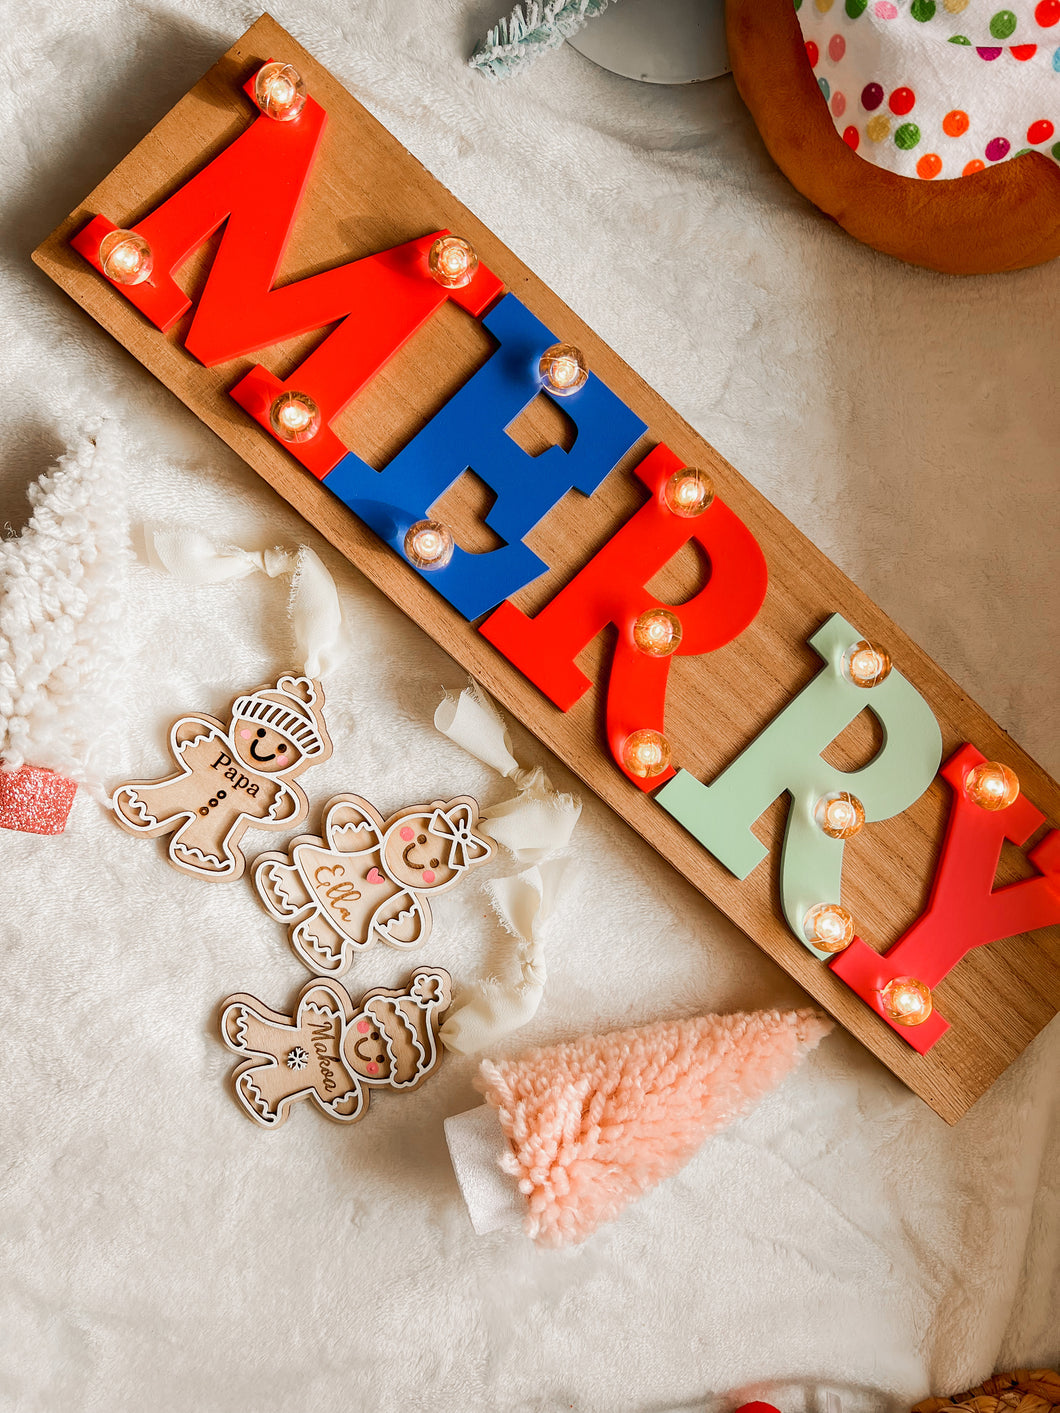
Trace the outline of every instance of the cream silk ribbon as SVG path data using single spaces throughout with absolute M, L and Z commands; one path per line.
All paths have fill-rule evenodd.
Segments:
M 523 864 L 540 863 L 567 845 L 581 811 L 581 803 L 574 795 L 557 793 L 542 769 L 522 770 L 511 751 L 511 741 L 505 722 L 493 703 L 473 682 L 456 697 L 447 694 L 435 712 L 435 728 L 517 786 L 515 796 L 480 812 L 480 821 L 485 832 Z
M 489 978 L 474 985 L 467 1000 L 450 1012 L 439 1034 L 447 1048 L 466 1054 L 479 1052 L 528 1022 L 539 1008 L 546 980 L 543 933 L 571 863 L 554 855 L 569 843 L 582 807 L 578 798 L 557 792 L 542 769 L 523 770 L 511 752 L 511 740 L 502 715 L 473 682 L 457 698 L 447 694 L 436 711 L 435 725 L 443 734 L 516 785 L 516 795 L 481 812 L 479 829 L 509 851 L 519 862 L 532 865 L 523 872 L 489 882 L 483 887 L 513 944 L 506 959 L 507 979 Z
M 550 859 L 521 873 L 489 882 L 483 887 L 505 929 L 514 940 L 508 979 L 488 978 L 476 983 L 464 1003 L 450 1012 L 439 1034 L 446 1048 L 464 1054 L 478 1053 L 530 1021 L 540 1005 L 547 977 L 542 926 L 553 913 L 557 896 L 573 866 L 568 859 Z
M 149 559 L 178 578 L 189 583 L 208 584 L 246 577 L 258 571 L 272 578 L 291 575 L 288 614 L 306 676 L 317 679 L 348 656 L 349 645 L 335 583 L 320 558 L 307 545 L 291 550 L 277 547 L 254 553 L 235 546 L 216 547 L 205 535 L 195 529 L 163 529 L 144 527 Z

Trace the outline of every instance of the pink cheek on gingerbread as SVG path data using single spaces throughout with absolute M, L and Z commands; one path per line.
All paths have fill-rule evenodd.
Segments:
M 239 733 L 240 738 L 245 740 L 251 738 L 251 732 L 248 730 L 241 730 Z
M 366 1065 L 367 1074 L 374 1075 L 378 1073 L 379 1068 L 378 1063 L 372 1062 Z
M 358 1032 L 365 1034 L 370 1030 L 370 1023 L 365 1020 L 361 1020 L 357 1025 Z
M 400 838 L 406 842 L 411 842 L 414 837 L 414 832 L 410 827 L 406 826 L 400 830 Z
M 422 871 L 423 882 L 429 885 L 435 883 L 436 875 L 434 871 L 428 868 Z

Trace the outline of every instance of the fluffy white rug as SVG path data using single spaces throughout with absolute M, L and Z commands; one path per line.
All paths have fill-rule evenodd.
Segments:
M 306 1111 L 271 1135 L 246 1122 L 224 1087 L 230 1059 L 213 1033 L 218 1000 L 238 988 L 284 1004 L 304 977 L 246 885 L 209 886 L 171 871 L 151 842 L 124 836 L 83 791 L 64 837 L 0 836 L 0 975 L 4 1020 L 0 1404 L 13 1410 L 293 1413 L 323 1406 L 449 1410 L 724 1410 L 755 1394 L 793 1413 L 819 1409 L 832 1388 L 848 1410 L 901 1409 L 928 1392 L 969 1385 L 994 1368 L 1056 1360 L 1060 1221 L 1059 1027 L 1053 1024 L 953 1131 L 841 1032 L 752 1115 L 706 1146 L 684 1173 L 573 1254 L 541 1253 L 512 1236 L 474 1237 L 447 1161 L 441 1120 L 471 1104 L 473 1061 L 454 1058 L 415 1096 L 379 1096 L 365 1123 L 347 1132 Z M 489 86 L 462 65 L 502 0 L 277 0 L 275 14 L 486 222 L 1055 773 L 1060 772 L 1055 379 L 1060 266 L 995 279 L 945 280 L 873 255 L 809 208 L 770 165 L 729 80 L 674 93 L 611 78 L 566 49 L 508 86 Z M 429 725 L 441 686 L 461 684 L 453 663 L 309 531 L 254 475 L 34 269 L 28 253 L 256 16 L 238 0 L 57 0 L 4 26 L 0 320 L 7 392 L 0 400 L 0 522 L 25 523 L 25 491 L 94 412 L 118 416 L 128 435 L 132 519 L 201 525 L 250 548 L 309 540 L 333 569 L 357 637 L 355 656 L 330 684 L 335 756 L 305 778 L 313 798 L 353 788 L 388 810 L 433 792 L 503 792 Z M 692 1011 L 805 1003 L 796 987 L 591 797 L 574 845 L 581 878 L 550 946 L 550 983 L 538 1018 L 510 1047 Z M 113 777 L 161 771 L 166 726 L 185 709 L 216 710 L 284 664 L 290 650 L 279 585 L 259 578 L 194 590 L 140 567 L 132 575 L 127 731 Z M 472 883 L 438 901 L 436 934 L 422 956 L 471 981 L 497 958 L 502 938 Z M 357 966 L 367 986 L 398 976 L 403 959 L 375 950 Z M 517 754 L 575 785 L 538 745 L 516 731 Z

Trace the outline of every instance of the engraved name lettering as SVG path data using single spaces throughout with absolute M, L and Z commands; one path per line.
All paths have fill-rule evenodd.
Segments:
M 332 1024 L 329 1020 L 318 1023 L 311 1023 L 310 1027 L 313 1037 L 313 1047 L 317 1057 L 324 1089 L 330 1092 L 338 1087 L 332 1067 L 338 1065 L 338 1056 L 328 1054 L 328 1043 L 336 1038 L 332 1032 Z
M 211 766 L 216 770 L 223 770 L 224 778 L 231 783 L 235 789 L 244 789 L 250 797 L 256 798 L 259 792 L 259 782 L 254 781 L 248 776 L 238 771 L 232 764 L 231 758 L 226 754 L 222 752 Z
M 346 870 L 342 864 L 333 866 L 320 866 L 314 872 L 314 881 L 323 891 L 323 897 L 335 913 L 339 915 L 343 921 L 350 921 L 351 913 L 340 904 L 358 900 L 362 896 L 353 883 L 348 881 L 338 882 L 326 879 L 323 875 L 337 875 L 340 879 Z

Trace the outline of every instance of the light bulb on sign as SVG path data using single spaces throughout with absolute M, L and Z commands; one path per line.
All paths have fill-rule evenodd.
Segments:
M 853 940 L 855 927 L 852 915 L 838 903 L 817 904 L 808 910 L 804 920 L 804 931 L 807 938 L 817 949 L 829 953 L 837 953 L 844 950 Z
M 477 254 L 469 242 L 459 236 L 442 236 L 433 242 L 428 254 L 428 269 L 433 279 L 445 288 L 461 288 L 470 283 L 478 268 L 479 262 Z
M 819 799 L 815 811 L 815 819 L 822 831 L 831 838 L 840 839 L 849 838 L 860 830 L 865 820 L 865 811 L 862 802 L 847 792 L 834 792 Z
M 442 568 L 450 562 L 454 549 L 454 539 L 448 527 L 430 519 L 414 523 L 407 532 L 404 541 L 405 555 L 413 565 L 424 570 L 434 570 Z
M 264 65 L 257 73 L 254 84 L 254 100 L 263 114 L 277 121 L 288 122 L 298 118 L 305 106 L 307 94 L 305 84 L 299 72 L 291 65 L 279 62 L 271 62 Z
M 1010 768 L 998 762 L 986 761 L 972 768 L 965 777 L 964 784 L 965 793 L 980 807 L 989 811 L 996 811 L 1007 808 L 1016 801 L 1020 789 L 1018 777 Z
M 661 733 L 652 729 L 645 728 L 634 731 L 627 737 L 622 750 L 623 763 L 630 773 L 639 778 L 652 778 L 663 773 L 669 768 L 671 760 L 671 749 L 667 738 Z
M 921 1024 L 929 1018 L 933 1009 L 933 1001 L 930 987 L 918 978 L 908 976 L 891 979 L 879 992 L 881 1008 L 891 1021 L 901 1026 L 913 1026 Z
M 877 685 L 887 677 L 891 669 L 891 659 L 886 652 L 864 640 L 860 640 L 849 648 L 843 659 L 843 671 L 848 680 L 857 687 L 868 689 Z
M 142 236 L 127 230 L 116 230 L 107 234 L 100 243 L 98 256 L 103 273 L 111 280 L 119 284 L 136 285 L 149 279 L 153 269 L 153 257 L 150 245 Z
M 635 645 L 640 652 L 652 657 L 663 657 L 671 655 L 679 646 L 682 635 L 682 625 L 677 615 L 663 608 L 647 610 L 637 618 L 633 626 L 633 636 Z
M 270 425 L 275 435 L 286 443 L 301 443 L 311 439 L 320 430 L 321 416 L 317 404 L 306 394 L 295 391 L 288 391 L 277 395 L 270 407 Z
M 584 386 L 588 377 L 588 371 L 583 354 L 575 346 L 568 344 L 557 344 L 548 349 L 542 356 L 539 366 L 539 374 L 546 390 L 557 396 L 567 396 L 576 392 Z
M 715 491 L 711 478 L 696 468 L 682 467 L 672 475 L 664 490 L 664 501 L 670 511 L 683 518 L 693 518 L 706 511 L 714 499 Z

